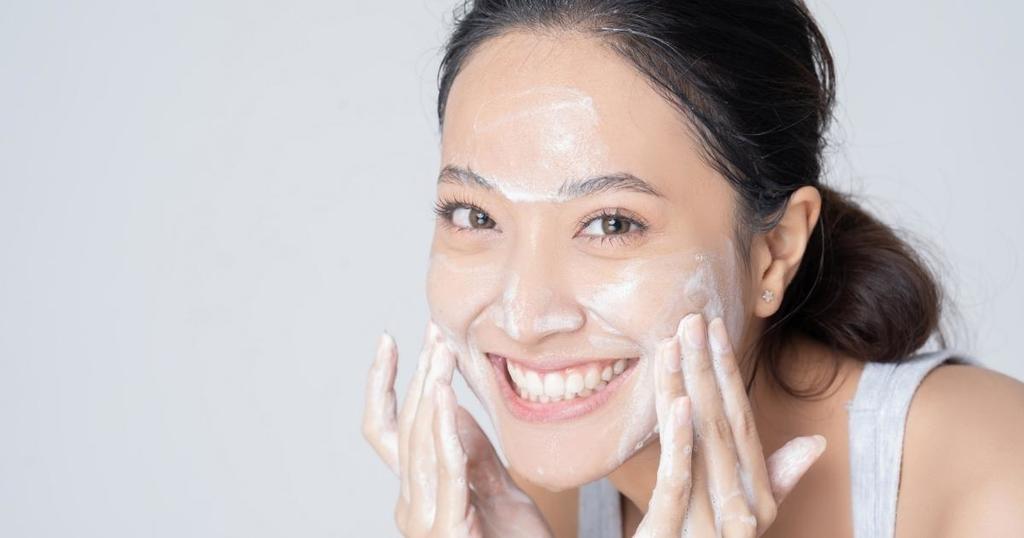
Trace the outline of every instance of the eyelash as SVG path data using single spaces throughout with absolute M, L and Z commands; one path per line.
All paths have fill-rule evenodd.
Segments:
M 592 235 L 583 236 L 592 241 L 597 241 L 602 245 L 608 242 L 616 242 L 620 245 L 625 245 L 634 242 L 643 236 L 648 228 L 648 224 L 641 218 L 621 208 L 614 208 L 610 209 L 604 209 L 583 218 L 578 222 L 578 227 L 581 231 L 587 227 L 591 222 L 608 217 L 612 217 L 629 223 L 631 230 L 622 234 L 600 235 L 596 236 Z
M 469 200 L 454 196 L 450 198 L 440 198 L 434 205 L 433 211 L 437 218 L 441 219 L 443 225 L 447 228 L 457 232 L 471 231 L 473 230 L 454 225 L 452 218 L 452 214 L 456 209 L 465 208 L 475 211 L 486 213 L 479 205 Z
M 614 208 L 610 209 L 604 209 L 585 217 L 578 222 L 580 232 L 595 220 L 610 217 L 616 218 L 630 223 L 631 231 L 622 234 L 600 235 L 589 235 L 583 236 L 590 241 L 597 241 L 603 245 L 608 242 L 618 242 L 621 246 L 630 243 L 640 238 L 647 230 L 649 225 L 641 218 L 621 208 Z M 447 198 L 442 198 L 435 202 L 433 210 L 435 216 L 441 220 L 443 225 L 449 229 L 460 232 L 485 231 L 469 228 L 465 228 L 455 225 L 452 221 L 453 212 L 458 209 L 463 208 L 490 215 L 477 204 L 469 200 L 455 196 Z

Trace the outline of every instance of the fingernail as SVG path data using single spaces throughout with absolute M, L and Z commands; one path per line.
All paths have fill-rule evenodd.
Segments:
M 677 326 L 676 331 L 676 336 L 681 337 L 685 333 L 685 328 L 691 317 L 695 316 L 695 313 L 689 313 L 680 320 Z
M 688 316 L 684 319 L 685 323 L 684 330 L 684 336 L 688 347 L 692 349 L 702 349 L 705 347 L 706 333 L 703 317 L 699 312 Z
M 421 347 L 426 347 L 430 342 L 432 335 L 432 325 L 433 325 L 432 321 L 428 320 Z
M 420 353 L 419 357 L 419 361 L 417 365 L 417 373 L 428 377 L 433 368 L 434 358 L 438 350 L 436 346 L 430 346 L 431 342 L 428 335 L 427 341 Z M 429 380 L 429 377 L 424 378 Z
M 794 449 L 796 458 L 796 461 L 805 461 L 813 457 L 817 457 L 823 451 L 825 444 L 825 437 L 817 435 L 808 436 L 800 438 L 799 445 Z
M 827 446 L 827 439 L 823 436 L 819 434 L 816 434 L 811 437 L 815 439 L 817 446 L 817 453 L 819 454 L 823 453 Z
M 378 344 L 378 348 L 382 351 L 389 349 L 394 343 L 394 339 L 386 329 L 381 333 Z
M 430 356 L 430 363 L 427 375 L 427 380 L 436 380 L 440 378 L 445 365 L 443 364 L 445 351 L 443 347 L 437 346 L 432 349 Z
M 452 345 L 449 344 L 444 347 L 444 352 L 441 360 L 443 369 L 441 373 L 444 380 L 450 384 L 457 364 L 457 354 Z
M 381 333 L 378 339 L 374 363 L 376 365 L 382 365 L 389 351 L 389 345 L 390 335 L 385 331 Z
M 711 347 L 716 353 L 728 352 L 729 344 L 727 332 L 723 320 L 719 317 L 717 317 L 709 323 L 709 339 Z

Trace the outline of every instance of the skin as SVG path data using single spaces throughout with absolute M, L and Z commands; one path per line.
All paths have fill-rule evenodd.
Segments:
M 726 181 L 702 161 L 695 139 L 680 116 L 634 69 L 591 38 L 569 34 L 542 36 L 515 32 L 486 42 L 470 59 L 451 88 L 442 141 L 442 170 L 451 165 L 475 172 L 491 186 L 442 173 L 438 199 L 472 204 L 474 211 L 438 217 L 426 286 L 432 320 L 414 379 L 399 410 L 393 384 L 398 352 L 390 338 L 383 338 L 368 383 L 364 434 L 402 481 L 395 517 L 405 536 L 575 536 L 577 487 L 606 475 L 623 495 L 624 535 L 767 536 L 842 536 L 850 531 L 848 447 L 844 403 L 853 396 L 861 365 L 801 336 L 790 343 L 790 381 L 811 383 L 836 363 L 840 374 L 824 399 L 803 401 L 787 396 L 762 377 L 749 397 L 741 390 L 752 368 L 735 360 L 752 345 L 795 274 L 820 211 L 821 197 L 812 186 L 795 191 L 777 228 L 752 238 L 749 271 L 740 271 L 731 237 L 734 196 Z M 953 399 L 941 394 L 985 392 L 998 385 L 1018 413 L 1024 400 L 1020 384 L 977 369 L 950 381 L 946 365 L 926 378 L 911 408 L 906 437 L 903 491 L 917 487 L 915 498 L 900 496 L 898 535 L 970 535 L 978 529 L 1020 530 L 1020 522 L 1003 512 L 960 501 L 962 484 L 973 484 L 990 507 L 1021 500 L 1024 471 L 1008 456 L 1024 435 L 1005 410 L 990 417 L 991 397 L 958 400 L 956 410 L 993 444 L 989 463 L 1007 472 L 971 474 L 931 450 Z M 487 352 L 541 364 L 552 357 L 628 358 L 632 372 L 601 407 L 579 418 L 543 423 L 521 420 L 506 408 Z M 489 412 L 510 467 L 506 469 L 473 418 L 456 406 L 449 384 L 456 367 Z M 619 189 L 573 198 L 560 188 L 566 180 L 628 171 L 660 194 Z M 610 207 L 644 223 L 643 233 L 624 234 L 615 242 L 591 218 Z M 684 337 L 680 320 L 697 313 L 694 343 Z M 923 497 L 950 508 L 940 526 L 932 503 L 911 504 Z M 473 227 L 465 218 L 479 210 L 493 226 Z M 970 445 L 940 440 L 966 460 Z M 772 303 L 758 298 L 764 288 L 776 292 Z M 706 339 L 709 333 L 719 334 L 717 347 Z M 929 389 L 944 382 L 946 393 Z
M 679 536 L 757 536 L 771 525 L 779 505 L 825 447 L 823 438 L 796 438 L 765 461 L 755 427 L 744 419 L 752 413 L 745 395 L 743 382 L 723 320 L 717 317 L 705 326 L 704 318 L 695 312 L 682 320 L 675 335 L 658 343 L 654 361 L 656 407 L 660 434 L 656 481 L 648 497 L 647 510 L 630 533 L 634 537 Z M 397 348 L 390 336 L 382 336 L 368 382 L 364 434 L 381 456 L 401 478 L 401 494 L 396 509 L 396 520 L 403 536 L 536 537 L 555 536 L 537 504 L 516 485 L 471 415 L 456 409 L 451 383 L 457 350 L 432 322 L 417 369 L 399 413 L 393 384 L 397 367 Z M 749 473 L 750 488 L 744 487 L 742 473 Z
M 442 141 L 442 163 L 472 170 L 497 187 L 491 190 L 441 177 L 438 199 L 470 202 L 486 210 L 497 227 L 473 232 L 440 224 L 435 234 L 426 288 L 432 317 L 459 347 L 465 359 L 459 366 L 476 394 L 489 410 L 511 468 L 550 490 L 566 489 L 608 474 L 633 455 L 639 445 L 654 438 L 655 415 L 652 360 L 657 342 L 671 335 L 681 318 L 693 311 L 727 318 L 731 333 L 742 334 L 750 298 L 761 290 L 701 285 L 703 280 L 726 282 L 737 264 L 729 244 L 732 224 L 721 215 L 733 205 L 730 187 L 702 163 L 685 125 L 635 71 L 589 41 L 584 49 L 563 49 L 525 35 L 526 43 L 513 39 L 488 42 L 466 65 L 450 92 Z M 601 358 L 636 358 L 635 373 L 601 411 L 547 428 L 517 420 L 502 407 L 496 382 L 482 353 L 486 352 L 542 364 L 546 355 Z M 565 181 L 627 171 L 654 186 L 660 196 L 625 190 L 609 191 L 568 200 L 556 199 Z M 646 223 L 647 233 L 634 232 L 613 238 L 596 235 L 580 224 L 602 210 L 617 209 Z M 529 70 L 495 69 L 503 63 L 532 65 Z M 586 62 L 588 54 L 602 54 L 603 62 Z

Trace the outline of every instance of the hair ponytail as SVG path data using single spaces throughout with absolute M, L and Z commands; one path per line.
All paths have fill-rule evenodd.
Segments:
M 842 353 L 866 362 L 899 362 L 923 346 L 934 335 L 942 346 L 946 346 L 946 338 L 940 327 L 944 292 L 933 272 L 919 254 L 889 226 L 867 212 L 846 195 L 823 185 L 817 185 L 822 197 L 822 209 L 798 271 L 786 289 L 780 309 L 768 319 L 766 328 L 754 354 L 760 366 L 766 367 L 776 382 L 792 395 L 815 396 L 831 384 L 808 388 L 793 387 L 783 376 L 783 345 L 796 333 L 802 333 Z

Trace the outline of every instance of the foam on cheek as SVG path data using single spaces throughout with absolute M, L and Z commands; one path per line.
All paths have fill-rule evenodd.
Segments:
M 721 252 L 712 254 L 702 253 L 695 255 L 695 259 L 698 263 L 698 270 L 694 272 L 686 284 L 684 294 L 691 297 L 702 297 L 707 301 L 702 310 L 706 322 L 721 316 L 730 338 L 735 340 L 741 333 L 743 321 L 742 294 L 740 283 L 732 254 L 732 243 L 726 239 L 727 246 Z M 721 269 L 722 277 L 714 271 L 713 266 Z
M 511 338 L 518 339 L 520 336 L 519 326 L 521 315 L 521 304 L 518 300 L 517 296 L 519 284 L 519 276 L 513 273 L 502 295 L 502 301 L 498 308 L 493 309 L 492 318 L 496 325 L 507 333 Z
M 702 289 L 704 294 L 710 299 L 703 313 L 708 322 L 716 317 L 721 317 L 726 326 L 729 337 L 735 345 L 743 334 L 745 313 L 743 306 L 742 281 L 735 257 L 734 245 L 730 239 L 725 238 L 723 247 L 718 251 L 712 254 L 700 254 L 705 265 L 709 264 L 721 269 L 721 274 L 709 269 L 702 274 L 703 280 L 699 285 L 694 285 L 695 289 Z
M 476 344 L 474 327 L 481 319 L 470 319 L 474 309 L 461 310 L 466 304 L 471 305 L 485 301 L 490 291 L 499 285 L 501 273 L 499 268 L 489 264 L 474 266 L 452 262 L 445 254 L 435 253 L 431 255 L 427 281 L 433 281 L 436 272 L 443 272 L 446 279 L 457 278 L 466 293 L 479 293 L 479 298 L 463 296 L 459 298 L 458 305 L 459 311 L 448 308 L 449 302 L 440 298 L 433 301 L 431 305 L 433 321 L 445 336 L 449 344 L 456 349 L 457 367 L 492 419 L 495 415 L 495 400 L 498 396 L 487 389 L 491 376 L 489 361 Z
M 595 330 L 588 332 L 589 344 L 593 350 L 639 349 L 639 360 L 629 386 L 630 393 L 619 399 L 618 419 L 609 421 L 585 436 L 596 440 L 613 436 L 618 439 L 607 455 L 606 468 L 618 467 L 658 436 L 654 384 L 655 351 L 658 342 L 674 333 L 680 319 L 692 311 L 702 311 L 708 320 L 722 316 L 734 343 L 741 333 L 743 320 L 742 299 L 730 241 L 723 247 L 719 252 L 699 252 L 631 262 L 612 279 L 577 290 L 576 301 L 586 313 L 586 318 L 537 310 L 544 314 L 532 320 L 534 331 L 573 330 L 584 322 L 596 324 Z M 524 317 L 519 277 L 495 265 L 463 268 L 438 254 L 431 262 L 460 280 L 460 288 L 478 293 L 477 303 L 490 311 L 468 309 L 462 314 L 435 320 L 457 350 L 460 371 L 496 426 L 499 395 L 489 359 L 482 353 L 475 338 L 477 324 L 491 321 L 511 336 L 518 335 Z M 534 449 L 545 454 L 534 471 L 537 476 L 575 470 L 579 459 L 562 453 L 565 439 L 556 429 L 534 440 Z M 532 300 L 544 299 L 543 290 L 530 290 Z M 472 304 L 473 298 L 460 298 L 458 305 Z
M 726 238 L 724 249 L 712 255 L 697 255 L 706 264 L 713 264 L 721 269 L 721 279 L 715 271 L 698 271 L 687 285 L 688 292 L 699 293 L 709 298 L 703 310 L 706 321 L 720 316 L 726 326 L 729 338 L 734 346 L 738 343 L 744 329 L 744 313 L 742 299 L 742 289 L 732 243 Z M 753 498 L 752 477 L 738 465 L 738 471 L 743 491 L 722 492 L 718 491 L 711 491 L 711 500 L 713 504 L 722 503 L 731 495 L 746 494 L 748 498 Z M 711 395 L 693 395 L 696 399 L 694 410 L 695 415 L 699 416 L 701 411 L 700 399 Z M 707 465 L 714 465 L 715 454 L 706 453 Z M 701 432 L 694 432 L 699 436 Z
M 496 416 L 497 399 L 501 396 L 496 392 L 488 389 L 493 383 L 493 375 L 489 361 L 477 344 L 474 332 L 471 326 L 466 338 L 459 338 L 458 334 L 442 326 L 442 331 L 448 336 L 457 352 L 459 370 L 470 388 L 484 407 L 492 423 Z
M 613 455 L 615 466 L 620 465 L 641 449 L 655 437 L 657 422 L 657 417 L 654 401 L 654 381 L 653 376 L 654 360 L 653 347 L 645 346 L 637 366 L 640 370 L 633 375 L 640 375 L 632 385 L 632 391 L 627 401 L 627 407 L 624 411 L 623 420 L 624 426 L 615 451 Z
M 735 338 L 742 323 L 742 299 L 732 256 L 732 244 L 726 239 L 726 244 L 719 253 L 698 252 L 688 257 L 672 257 L 658 261 L 639 261 L 625 267 L 617 281 L 599 286 L 580 300 L 592 318 L 614 335 L 630 334 L 632 339 L 641 349 L 635 380 L 631 384 L 631 394 L 625 399 L 626 405 L 622 415 L 622 428 L 617 448 L 613 456 L 615 465 L 620 465 L 641 449 L 657 435 L 654 383 L 655 352 L 659 342 L 674 333 L 679 320 L 692 310 L 701 310 L 707 320 L 720 316 L 727 324 L 731 338 Z M 663 289 L 663 302 L 655 306 L 653 315 L 648 315 L 649 327 L 641 332 L 625 328 L 635 323 L 637 313 L 653 305 L 637 305 L 641 283 L 644 287 L 655 286 Z M 620 337 L 591 337 L 591 343 L 595 344 L 620 342 Z M 674 275 L 670 281 L 660 281 L 659 276 Z M 716 271 L 717 267 L 721 271 L 722 279 Z

